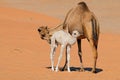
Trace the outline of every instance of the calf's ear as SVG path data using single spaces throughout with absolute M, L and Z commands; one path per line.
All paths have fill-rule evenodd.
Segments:
M 45 29 L 48 29 L 48 26 L 45 26 Z
M 52 35 L 48 35 L 51 37 L 52 37 Z

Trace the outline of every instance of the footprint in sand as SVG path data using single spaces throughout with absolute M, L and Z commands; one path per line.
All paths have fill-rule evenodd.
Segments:
M 12 52 L 17 54 L 22 53 L 22 50 L 18 48 L 16 48 L 12 50 Z

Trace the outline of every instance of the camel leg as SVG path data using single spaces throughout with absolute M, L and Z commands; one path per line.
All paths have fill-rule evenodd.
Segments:
M 86 22 L 84 25 L 84 28 L 85 34 L 92 48 L 93 56 L 93 65 L 92 72 L 95 73 L 96 73 L 96 66 L 98 54 L 97 51 L 98 39 L 99 35 L 97 35 L 97 31 L 95 29 L 96 25 L 95 27 L 95 23 L 94 25 L 92 21 L 88 21 L 90 22 Z
M 50 57 L 51 61 L 51 68 L 53 72 L 54 70 L 54 56 L 56 47 L 55 49 L 55 47 L 51 47 Z
M 60 55 L 58 59 L 58 62 L 56 68 L 56 73 L 58 71 L 58 67 L 60 63 L 62 56 L 65 46 L 63 45 L 61 45 Z
M 93 54 L 93 61 L 94 59 L 93 64 L 92 72 L 95 73 L 96 73 L 96 65 L 98 56 L 97 49 L 97 44 L 95 44 L 95 40 L 94 42 L 91 38 L 89 41 L 89 42 L 92 48 Z
M 64 67 L 62 69 L 63 72 L 66 68 L 67 66 L 67 46 L 66 48 L 65 59 L 66 57 Z
M 78 48 L 78 53 L 80 61 L 80 65 L 81 67 L 80 71 L 84 71 L 84 68 L 82 62 L 82 57 L 81 44 L 81 40 L 79 39 L 77 40 Z
M 69 44 L 67 47 L 67 65 L 68 63 L 67 69 L 69 73 L 70 71 L 70 50 L 71 46 Z

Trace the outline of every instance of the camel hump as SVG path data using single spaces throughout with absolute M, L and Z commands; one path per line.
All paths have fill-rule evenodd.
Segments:
M 85 5 L 87 4 L 83 1 L 81 2 L 79 2 L 78 5 Z
M 82 7 L 81 8 L 85 10 L 89 10 L 87 4 L 86 3 L 82 1 L 83 2 L 79 2 L 78 5 Z

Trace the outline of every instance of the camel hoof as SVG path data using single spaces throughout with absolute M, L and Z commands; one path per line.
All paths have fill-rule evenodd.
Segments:
M 67 69 L 68 68 L 64 67 L 60 70 L 64 71 L 67 70 Z
M 54 69 L 51 70 L 54 71 Z
M 96 70 L 92 70 L 91 72 L 93 73 L 97 73 Z
M 80 72 L 85 72 L 84 68 L 82 68 L 81 67 Z
M 71 72 L 70 68 L 69 67 L 68 72 Z
M 58 72 L 58 69 L 56 68 L 55 72 Z
M 60 69 L 63 71 L 66 69 L 64 68 Z
M 52 67 L 52 71 L 54 71 L 54 67 Z

